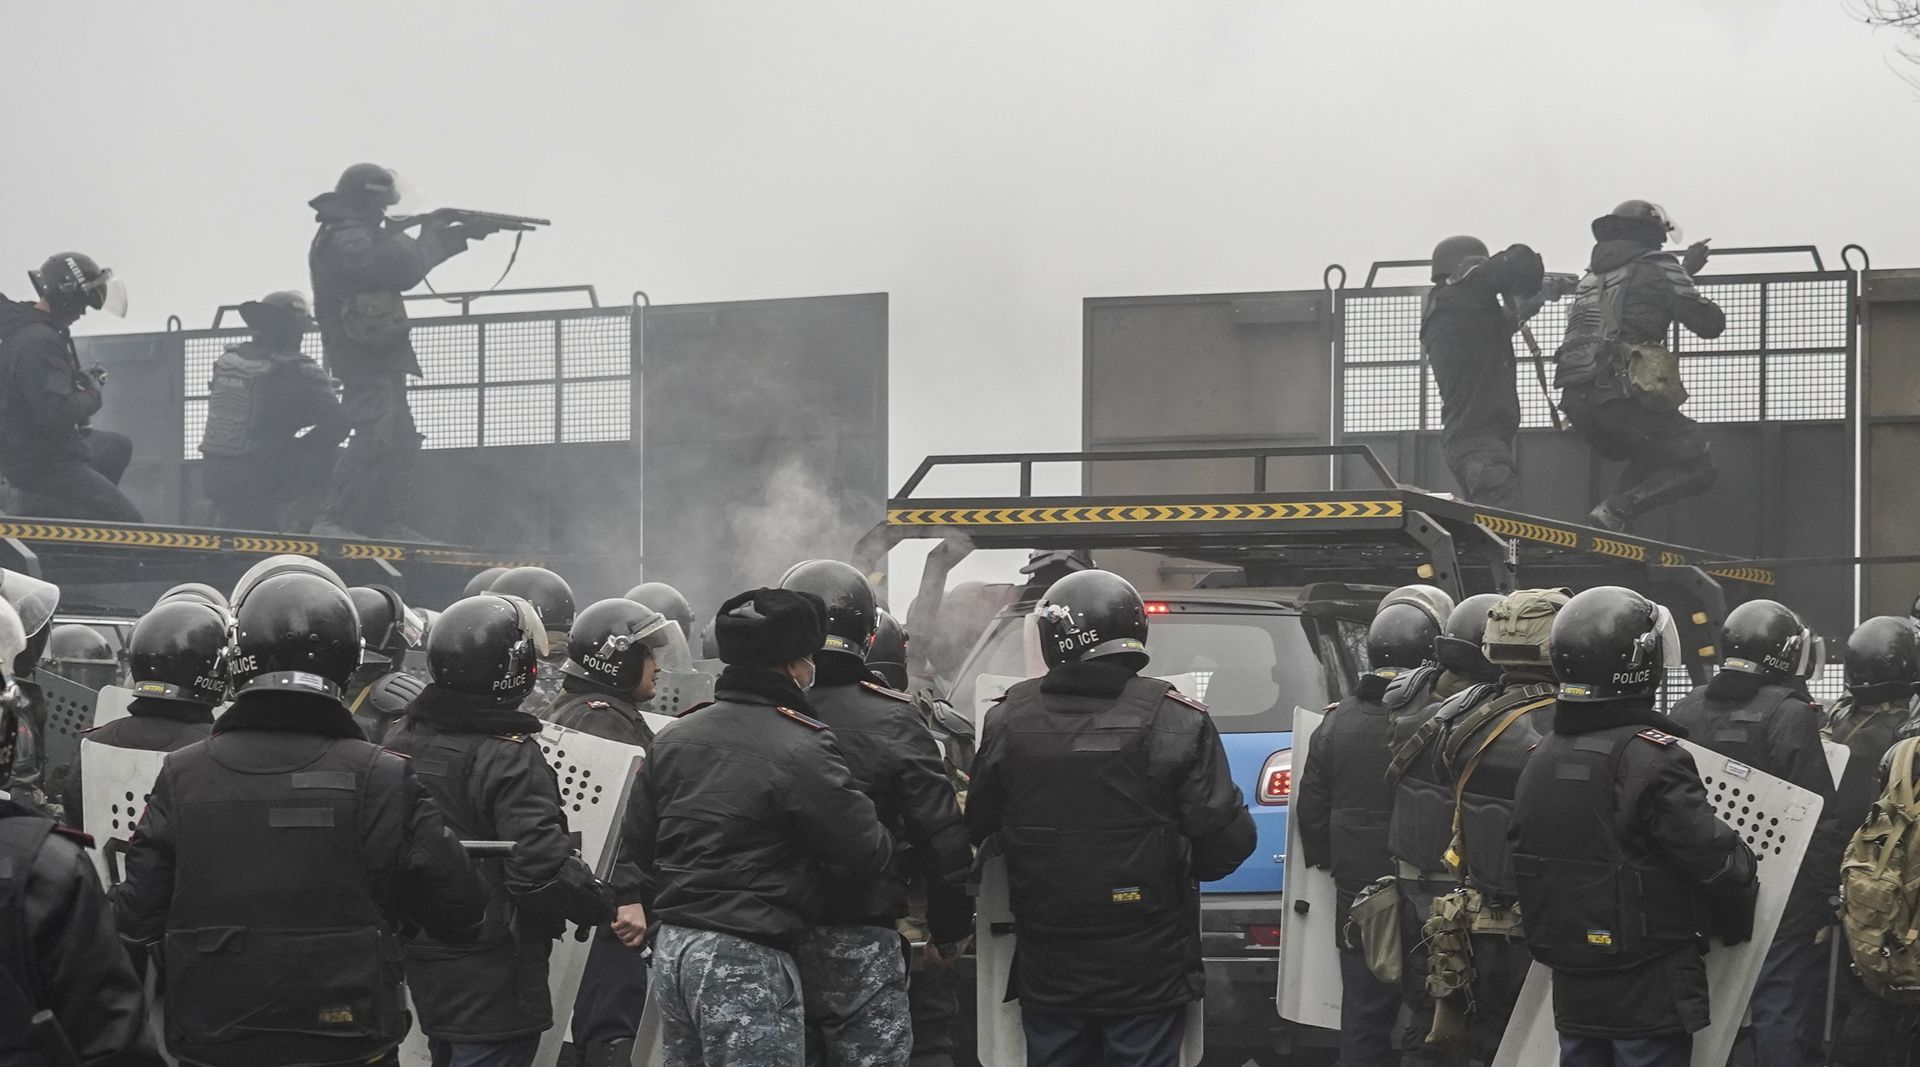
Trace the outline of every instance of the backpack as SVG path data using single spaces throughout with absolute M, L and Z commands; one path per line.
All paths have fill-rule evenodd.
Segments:
M 1916 800 L 1914 773 L 1920 738 L 1902 741 L 1889 753 L 1891 768 L 1886 787 L 1847 846 L 1841 870 L 1842 892 L 1839 914 L 1857 972 L 1872 994 L 1897 1004 L 1920 1004 L 1920 801 Z

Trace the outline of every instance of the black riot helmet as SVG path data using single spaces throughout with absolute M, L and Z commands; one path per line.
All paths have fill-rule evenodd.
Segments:
M 1551 633 L 1551 661 L 1559 683 L 1558 699 L 1564 702 L 1595 702 L 1653 697 L 1663 684 L 1666 669 L 1682 661 L 1678 632 L 1668 610 L 1634 591 L 1618 586 L 1601 586 L 1576 594 L 1556 616 Z
M 51 673 L 96 691 L 119 681 L 120 665 L 108 640 L 98 630 L 84 624 L 68 623 L 51 628 L 42 657 L 42 667 Z
M 127 307 L 125 290 L 111 270 L 101 266 L 89 256 L 76 252 L 62 252 L 48 258 L 39 269 L 29 272 L 29 278 L 36 292 L 55 318 L 63 323 L 72 323 L 88 310 L 102 310 L 124 319 Z
M 1411 585 L 1396 589 L 1383 598 L 1369 629 L 1366 643 L 1370 670 L 1389 675 L 1435 663 L 1436 644 L 1454 607 L 1452 600 L 1444 591 L 1429 585 Z
M 573 591 L 565 579 L 553 571 L 537 566 L 524 566 L 511 569 L 495 579 L 488 592 L 520 598 L 533 606 L 546 629 L 550 645 L 557 647 L 564 645 L 566 635 L 574 621 L 576 608 Z
M 178 600 L 188 600 L 200 602 L 214 607 L 224 614 L 231 614 L 231 606 L 227 596 L 215 587 L 202 583 L 183 583 L 167 590 L 155 601 L 155 607 Z
M 1462 271 L 1488 259 L 1490 253 L 1484 242 L 1474 236 L 1456 235 L 1444 239 L 1435 246 L 1431 259 L 1431 279 L 1436 283 L 1451 279 Z
M 348 167 L 336 182 L 335 193 L 371 214 L 383 213 L 385 209 L 398 203 L 400 198 L 394 173 L 385 167 L 370 163 L 359 163 Z
M 361 654 L 359 623 L 348 592 L 321 574 L 288 568 L 259 579 L 237 598 L 228 657 L 230 680 L 235 695 L 260 689 L 318 693 L 338 699 L 343 685 L 359 665 Z
M 1683 235 L 1669 213 L 1658 204 L 1644 200 L 1634 199 L 1621 202 L 1608 214 L 1595 219 L 1590 226 L 1593 235 L 1597 241 L 1620 240 L 1642 241 L 1658 247 L 1668 242 L 1683 243 Z
M 357 612 L 368 662 L 399 663 L 409 650 L 419 647 L 422 636 L 422 628 L 418 619 L 407 607 L 397 591 L 385 585 L 351 587 L 349 591 Z
M 1137 670 L 1148 662 L 1146 643 L 1148 628 L 1144 602 L 1135 588 L 1119 575 L 1103 570 L 1081 570 L 1055 581 L 1033 610 L 1043 657 L 1049 668 L 1104 657 L 1124 657 L 1123 662 Z
M 676 623 L 658 611 L 625 597 L 598 601 L 580 612 L 569 634 L 564 674 L 624 692 L 633 690 L 641 675 L 643 662 L 672 641 Z
M 473 576 L 465 586 L 462 597 L 470 597 L 489 591 L 494 581 L 507 572 L 509 568 L 496 566 L 486 569 Z
M 156 606 L 137 622 L 129 640 L 130 685 L 137 696 L 179 701 L 211 706 L 219 704 L 226 696 L 225 662 L 228 638 L 228 621 L 225 613 L 213 605 L 182 597 Z
M 1815 675 L 1825 654 L 1822 644 L 1795 613 L 1783 605 L 1771 600 L 1753 600 L 1739 605 L 1730 612 L 1722 628 L 1721 643 L 1723 669 L 1756 675 L 1768 683 L 1785 684 Z
M 878 612 L 878 622 L 874 640 L 866 661 L 868 670 L 881 679 L 887 687 L 900 691 L 905 691 L 910 683 L 907 665 L 908 632 L 894 615 L 883 609 Z
M 850 656 L 862 662 L 867 658 L 879 622 L 877 600 L 870 584 L 860 571 L 848 564 L 832 560 L 811 560 L 794 565 L 782 578 L 779 588 L 816 595 L 826 604 L 827 614 L 825 643 L 820 651 Z
M 1920 681 L 1920 641 L 1910 620 L 1888 616 L 1866 619 L 1848 639 L 1845 663 L 1845 680 L 1848 691 L 1859 704 L 1878 703 L 1900 699 L 1913 692 Z
M 652 609 L 679 625 L 683 634 L 691 638 L 695 631 L 694 614 L 690 601 L 674 587 L 663 582 L 648 582 L 636 586 L 625 593 L 624 598 Z
M 426 643 L 429 672 L 435 684 L 450 691 L 504 704 L 520 702 L 533 690 L 539 660 L 549 654 L 546 626 L 532 603 L 514 595 L 488 593 L 458 601 L 441 614 Z
M 1435 652 L 1441 666 L 1459 676 L 1477 682 L 1498 681 L 1501 671 L 1487 659 L 1482 649 L 1491 611 L 1504 598 L 1499 593 L 1484 593 L 1472 596 L 1460 602 L 1449 615 L 1444 631 L 1435 641 Z

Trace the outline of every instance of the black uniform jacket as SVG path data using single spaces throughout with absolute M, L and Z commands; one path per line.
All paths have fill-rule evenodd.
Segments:
M 1199 935 L 1199 882 L 1225 877 L 1239 867 L 1257 843 L 1255 826 L 1232 776 L 1217 732 L 1204 707 L 1110 659 L 1059 666 L 1043 678 L 1017 683 L 987 719 L 969 790 L 966 823 L 976 843 L 1002 834 L 1019 943 L 1010 992 L 1028 1010 L 1117 1015 L 1166 1011 L 1205 995 Z
M 206 739 L 212 731 L 213 709 L 200 703 L 138 696 L 128 704 L 128 716 L 91 729 L 84 735 L 87 740 L 120 748 L 149 751 L 172 752 Z M 64 806 L 70 823 L 83 828 L 83 765 L 76 759 L 63 789 Z
M 612 918 L 610 904 L 581 860 L 574 856 L 557 782 L 538 741 L 539 720 L 512 707 L 489 706 L 481 700 L 429 685 L 383 740 L 387 748 L 410 757 L 415 772 L 455 833 L 464 840 L 503 840 L 515 843 L 508 856 L 476 864 L 487 891 L 486 921 L 478 938 L 467 944 L 446 944 L 432 938 L 416 938 L 407 946 L 408 978 L 423 1033 L 450 1041 L 497 1042 L 544 1032 L 554 1022 L 546 970 L 554 939 L 563 933 L 565 920 L 595 926 Z
M 1333 871 L 1343 913 L 1358 890 L 1394 871 L 1387 847 L 1387 831 L 1393 804 L 1393 789 L 1385 779 L 1389 761 L 1388 710 L 1380 701 L 1389 680 L 1373 673 L 1361 677 L 1357 692 L 1341 701 L 1315 731 L 1293 802 L 1292 817 L 1297 820 L 1305 865 Z
M 31 303 L 9 301 L 0 296 L 0 416 L 0 472 L 12 478 L 16 472 L 64 462 L 86 462 L 91 456 L 91 448 L 79 427 L 99 411 L 103 401 L 97 384 L 83 371 L 68 330 Z
M 832 881 L 866 883 L 881 877 L 894 862 L 894 842 L 880 823 L 871 800 L 856 788 L 831 730 L 812 716 L 806 695 L 785 676 L 769 670 L 729 666 L 716 682 L 716 701 L 689 710 L 659 732 L 628 807 L 624 839 L 646 880 L 649 917 L 655 922 L 728 934 L 783 949 L 792 947 L 824 914 L 826 888 Z
M 398 296 L 421 283 L 435 266 L 466 248 L 466 241 L 433 228 L 424 228 L 417 237 L 386 229 L 381 220 L 364 217 L 336 193 L 327 192 L 310 201 L 320 226 L 309 252 L 315 315 L 321 330 L 328 369 L 341 378 L 422 374 L 417 357 L 405 330 L 405 312 Z M 373 330 L 356 327 L 356 319 L 365 320 L 368 305 L 360 299 L 369 295 L 383 298 Z

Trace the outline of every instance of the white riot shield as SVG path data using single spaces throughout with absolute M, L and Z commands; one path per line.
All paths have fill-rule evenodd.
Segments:
M 1289 815 L 1283 901 L 1281 952 L 1276 1004 L 1281 1018 L 1304 1025 L 1339 1031 L 1343 996 L 1337 935 L 1341 923 L 1334 881 L 1330 871 L 1307 868 L 1300 842 L 1298 820 Z M 1327 715 L 1298 708 L 1294 712 L 1293 743 L 1294 795 L 1298 797 L 1308 758 L 1312 737 Z
M 544 725 L 538 742 L 558 781 L 562 809 L 571 831 L 580 837 L 579 854 L 602 878 L 609 878 L 619 843 L 619 833 L 628 795 L 645 754 L 643 749 L 549 723 Z M 547 970 L 555 1023 L 542 1037 L 534 1067 L 553 1067 L 557 1063 L 591 944 L 577 940 L 572 925 L 553 947 Z M 423 1067 L 430 1062 L 424 1037 L 416 1028 L 401 1047 L 402 1062 L 409 1067 Z
M 656 674 L 656 692 L 654 698 L 643 706 L 643 711 L 669 717 L 675 716 L 697 705 L 713 701 L 716 676 L 700 670 L 661 670 Z
M 131 690 L 117 686 L 108 686 L 99 691 L 91 726 L 97 727 L 128 716 L 128 708 L 135 695 Z
M 44 735 L 39 740 L 47 768 L 56 774 L 72 766 L 78 758 L 81 735 L 95 725 L 99 695 L 95 690 L 42 669 L 34 679 L 41 687 L 45 704 L 47 727 Z
M 132 833 L 167 757 L 165 752 L 119 748 L 82 738 L 78 747 L 78 757 L 82 762 L 84 824 L 97 845 L 89 854 L 105 885 L 111 887 L 124 879 L 123 857 Z
M 1005 859 L 998 851 L 996 842 L 991 838 L 980 854 L 978 894 L 976 900 L 976 977 L 978 1058 L 981 1063 L 995 1067 L 1025 1067 L 1025 1040 L 1019 1003 L 1006 999 L 1016 946 Z M 1188 1005 L 1180 1067 L 1197 1067 L 1204 1053 L 1204 1000 Z
M 1693 1038 L 1692 1067 L 1722 1067 L 1726 1064 L 1823 804 L 1819 796 L 1690 742 L 1682 741 L 1694 757 L 1709 799 L 1724 822 L 1742 834 L 1758 859 L 1759 889 L 1752 939 L 1731 948 L 1717 943 L 1706 956 L 1712 1024 Z M 1532 966 L 1493 1067 L 1525 1067 L 1558 1062 L 1558 1043 L 1551 1006 L 1551 972 L 1538 962 Z

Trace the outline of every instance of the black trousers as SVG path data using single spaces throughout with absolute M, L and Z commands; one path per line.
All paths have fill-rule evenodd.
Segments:
M 335 467 L 321 518 L 365 534 L 379 535 L 403 523 L 403 512 L 413 484 L 413 473 L 422 437 L 417 431 L 408 402 L 405 373 L 344 378 L 341 410 L 351 427 L 351 438 Z
M 1632 516 L 1677 499 L 1706 492 L 1717 478 L 1705 432 L 1696 421 L 1676 410 L 1648 406 L 1639 399 L 1614 396 L 1588 383 L 1564 389 L 1561 407 L 1573 426 L 1604 459 L 1627 462 L 1618 491 L 1605 502 L 1621 515 Z
M 215 523 L 230 529 L 303 532 L 311 525 L 340 453 L 338 448 L 302 446 L 297 440 L 277 453 L 246 457 L 206 457 L 200 465 L 202 486 L 216 510 Z
M 1341 1025 L 1338 1042 L 1340 1067 L 1396 1067 L 1400 1059 L 1393 1047 L 1393 1033 L 1401 1007 L 1400 988 L 1375 978 L 1360 952 L 1342 948 L 1339 957 L 1342 985 Z
M 85 519 L 136 524 L 144 520 L 140 512 L 117 487 L 131 461 L 133 448 L 129 437 L 108 431 L 95 430 L 86 435 L 92 456 L 86 461 L 70 460 L 25 468 L 9 465 L 6 478 L 20 494 L 19 508 L 30 517 Z
M 1561 1067 L 1690 1067 L 1692 1056 L 1692 1039 L 1690 1035 L 1620 1039 L 1564 1037 L 1559 1038 Z
M 1101 1016 L 1023 1011 L 1028 1067 L 1179 1067 L 1181 1046 L 1185 1029 L 1186 1007 L 1156 1013 L 1121 1016 Z
M 573 1044 L 582 1048 L 622 1040 L 631 1041 L 637 1034 L 645 1002 L 649 964 L 641 949 L 626 948 L 607 928 L 595 932 L 574 1005 L 571 1026 Z

